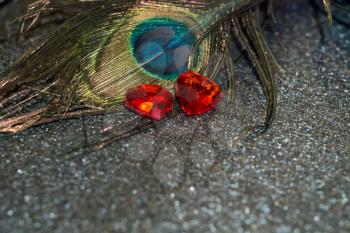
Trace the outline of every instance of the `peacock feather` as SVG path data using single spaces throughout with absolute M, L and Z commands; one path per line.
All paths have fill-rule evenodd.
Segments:
M 267 98 L 266 114 L 264 123 L 260 130 L 264 131 L 271 125 L 276 109 L 276 88 L 274 79 L 280 69 L 263 36 L 261 26 L 261 5 L 267 3 L 267 13 L 272 16 L 273 0 L 142 0 L 41 0 L 32 4 L 23 18 L 22 32 L 32 27 L 41 14 L 52 11 L 69 12 L 70 18 L 56 31 L 24 54 L 4 78 L 0 80 L 0 132 L 18 132 L 33 126 L 67 118 L 77 117 L 85 115 L 102 113 L 111 109 L 122 109 L 124 96 L 129 89 L 144 83 L 157 84 L 172 90 L 176 79 L 184 71 L 193 70 L 215 79 L 221 67 L 226 67 L 229 86 L 230 99 L 232 96 L 233 81 L 235 76 L 233 55 L 229 49 L 233 40 L 245 51 L 259 77 Z M 330 17 L 331 15 L 330 0 L 323 0 Z

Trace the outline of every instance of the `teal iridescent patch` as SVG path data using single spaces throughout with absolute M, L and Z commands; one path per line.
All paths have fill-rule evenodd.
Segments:
M 137 63 L 149 74 L 154 77 L 166 80 L 174 80 L 183 72 L 187 70 L 189 55 L 196 39 L 194 35 L 185 24 L 166 18 L 154 18 L 147 20 L 136 26 L 131 35 L 131 45 L 132 53 Z

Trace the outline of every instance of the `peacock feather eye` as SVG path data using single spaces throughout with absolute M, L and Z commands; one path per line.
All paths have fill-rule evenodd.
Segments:
M 77 88 L 79 95 L 86 101 L 96 105 L 105 107 L 115 106 L 116 102 L 121 102 L 129 89 L 142 84 L 160 84 L 171 91 L 177 77 L 188 68 L 189 57 L 194 45 L 198 40 L 198 34 L 192 30 L 197 27 L 199 15 L 185 9 L 166 4 L 159 4 L 156 9 L 141 5 L 135 9 L 123 13 L 123 17 L 119 17 L 114 21 L 109 21 L 109 28 L 104 27 L 100 35 L 89 32 L 84 34 L 86 38 L 84 43 L 91 49 L 94 45 L 96 48 L 93 52 L 84 56 L 84 68 L 77 73 L 75 79 L 81 80 Z M 197 72 L 208 66 L 211 41 L 208 35 L 191 56 L 191 68 Z M 97 36 L 99 40 L 95 41 Z
M 187 70 L 189 56 L 192 48 L 196 40 L 195 36 L 185 24 L 168 18 L 153 18 L 145 21 L 136 26 L 131 35 L 130 44 L 133 55 L 137 64 L 139 64 L 150 76 L 166 80 L 174 80 L 183 72 Z

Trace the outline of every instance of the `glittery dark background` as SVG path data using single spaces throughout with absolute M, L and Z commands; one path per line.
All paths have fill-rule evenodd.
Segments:
M 330 28 L 322 15 L 321 22 L 324 29 L 325 43 L 321 39 L 312 10 L 306 1 L 299 0 L 280 6 L 277 16 L 279 23 L 265 34 L 285 73 L 279 80 L 279 107 L 277 117 L 271 129 L 264 136 L 247 140 L 244 129 L 261 121 L 264 108 L 264 96 L 258 81 L 248 63 L 242 58 L 237 66 L 236 97 L 234 103 L 222 102 L 217 111 L 202 117 L 190 118 L 179 116 L 137 136 L 118 142 L 103 150 L 68 159 L 62 155 L 73 148 L 99 141 L 101 127 L 112 126 L 134 115 L 126 111 L 121 113 L 61 122 L 34 128 L 16 135 L 0 135 L 0 233 L 83 232 L 123 232 L 178 233 L 182 232 L 243 233 L 300 233 L 309 232 L 350 233 L 350 30 L 338 24 Z M 55 27 L 54 22 L 44 22 L 43 27 L 33 32 L 18 44 L 14 43 L 17 24 L 10 24 L 13 18 L 19 15 L 24 1 L 17 0 L 0 10 L 0 74 L 9 68 L 22 51 Z

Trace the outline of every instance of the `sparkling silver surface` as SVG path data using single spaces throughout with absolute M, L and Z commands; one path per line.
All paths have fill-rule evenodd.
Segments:
M 322 16 L 321 22 L 325 32 L 325 42 L 321 39 L 312 10 L 305 1 L 298 0 L 281 5 L 277 15 L 279 23 L 265 33 L 273 51 L 284 70 L 282 77 L 278 79 L 279 93 L 279 110 L 272 128 L 266 134 L 250 140 L 246 129 L 262 121 L 264 109 L 264 95 L 252 69 L 243 58 L 237 65 L 236 98 L 233 104 L 224 99 L 216 111 L 201 117 L 187 118 L 181 115 L 165 122 L 157 124 L 154 129 L 116 143 L 105 149 L 80 156 L 67 158 L 66 153 L 74 148 L 100 141 L 102 127 L 112 127 L 122 121 L 134 117 L 133 113 L 125 112 L 61 122 L 34 128 L 15 135 L 0 135 L 0 233 L 77 232 L 126 232 L 175 233 L 185 232 L 206 233 L 266 233 L 300 233 L 309 232 L 350 233 L 350 41 L 350 30 L 337 24 L 330 28 Z M 22 51 L 50 29 L 38 29 L 27 39 L 16 45 L 13 35 L 17 29 L 10 26 L 11 17 L 19 15 L 17 5 L 9 4 L 6 9 L 0 9 L 0 73 L 8 69 Z

